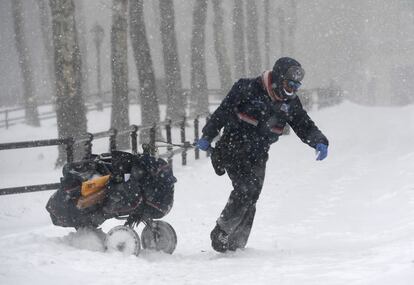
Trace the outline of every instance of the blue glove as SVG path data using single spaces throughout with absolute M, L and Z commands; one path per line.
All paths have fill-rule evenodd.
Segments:
M 317 155 L 316 160 L 322 160 L 326 158 L 328 154 L 328 146 L 324 144 L 320 143 L 316 145 L 315 150 L 316 148 L 316 153 Z
M 206 139 L 204 138 L 202 138 L 197 141 L 196 146 L 197 148 L 203 151 L 207 151 L 208 150 L 210 146 L 210 142 Z

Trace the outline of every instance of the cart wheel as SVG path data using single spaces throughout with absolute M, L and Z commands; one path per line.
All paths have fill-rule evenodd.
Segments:
M 168 223 L 163 221 L 152 221 L 150 225 L 146 225 L 143 230 L 141 235 L 142 241 L 142 245 L 144 249 L 156 250 L 157 251 L 162 251 L 169 254 L 173 253 L 176 247 L 177 243 L 177 237 L 175 231 L 172 226 Z
M 116 226 L 109 231 L 106 237 L 105 242 L 105 247 L 107 251 L 112 252 L 121 252 L 125 255 L 134 255 L 138 256 L 141 248 L 140 243 L 140 239 L 138 235 L 132 228 L 125 226 Z

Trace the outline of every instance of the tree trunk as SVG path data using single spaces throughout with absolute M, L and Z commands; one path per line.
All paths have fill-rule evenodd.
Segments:
M 129 110 L 128 85 L 127 36 L 127 25 L 128 27 L 127 16 L 128 0 L 113 0 L 113 8 L 111 36 L 111 54 L 112 84 L 112 103 L 111 126 L 119 131 L 126 130 L 129 126 Z M 128 134 L 119 134 L 117 142 L 119 149 L 125 149 L 129 148 L 129 138 Z
M 77 24 L 79 39 L 79 43 L 80 53 L 82 60 L 82 91 L 85 101 L 89 100 L 91 95 L 90 93 L 88 77 L 88 63 L 87 36 L 89 31 L 87 30 L 83 5 L 87 3 L 86 1 L 82 0 L 75 0 L 75 19 Z
M 52 97 L 52 101 L 55 102 L 56 100 L 55 81 L 54 58 L 53 49 L 52 32 L 51 27 L 50 10 L 47 4 L 47 0 L 36 0 L 38 5 L 40 13 L 40 24 L 43 42 L 45 49 L 47 68 L 49 76 L 49 79 Z
M 95 104 L 97 108 L 98 111 L 103 111 L 103 103 L 104 101 L 102 89 L 102 79 L 101 58 L 101 47 L 103 42 L 105 31 L 104 33 L 104 29 L 100 24 L 96 23 L 95 24 L 91 30 L 91 32 L 93 35 L 93 40 L 95 44 L 96 52 L 96 71 L 97 81 L 96 79 L 97 87 L 97 95 L 95 99 Z
M 78 138 L 86 133 L 87 127 L 86 109 L 83 101 L 81 84 L 82 80 L 81 71 L 81 62 L 74 12 L 74 4 L 73 0 L 50 0 L 50 5 L 52 16 L 52 20 L 53 40 L 55 52 L 54 56 L 55 62 L 55 69 L 57 98 L 56 107 L 58 132 L 59 138 L 65 138 L 69 137 Z M 66 159 L 65 147 L 60 147 L 57 165 L 62 165 Z M 74 159 L 78 160 L 83 157 L 84 151 L 83 146 L 78 146 L 74 151 Z
M 287 45 L 287 50 L 288 54 L 293 56 L 295 53 L 295 39 L 297 24 L 297 1 L 295 0 L 290 0 L 289 3 L 289 16 L 287 19 L 286 25 L 288 37 Z
M 270 62 L 270 16 L 269 18 L 270 10 L 270 4 L 269 0 L 264 0 L 264 29 L 265 55 L 265 62 L 266 69 L 271 69 Z
M 160 29 L 163 48 L 164 69 L 166 85 L 167 107 L 167 117 L 173 120 L 182 119 L 185 115 L 185 98 L 182 89 L 181 74 L 179 62 L 175 29 L 175 18 L 173 0 L 159 0 L 160 20 Z
M 235 79 L 241 78 L 246 76 L 246 72 L 245 49 L 245 38 L 244 21 L 245 23 L 244 17 L 243 0 L 234 0 L 233 17 L 233 47 L 234 51 L 235 73 Z
M 207 14 L 207 0 L 196 0 L 193 10 L 193 22 L 191 46 L 191 78 L 192 114 L 198 114 L 207 113 L 209 109 L 207 86 L 206 68 L 205 61 L 205 30 Z
M 247 21 L 247 42 L 248 56 L 249 76 L 258 76 L 261 72 L 261 57 L 259 48 L 258 35 L 258 30 L 257 32 L 258 24 L 258 16 L 257 9 L 255 1 L 246 1 Z
M 220 86 L 223 99 L 224 97 L 230 89 L 232 85 L 232 81 L 230 65 L 228 56 L 226 50 L 225 36 L 224 32 L 223 21 L 223 10 L 221 4 L 221 0 L 212 0 L 214 15 L 213 29 L 214 35 L 214 40 L 215 54 L 218 67 L 218 71 L 220 80 Z
M 29 49 L 25 39 L 24 28 L 24 20 L 22 8 L 22 0 L 11 0 L 12 6 L 12 12 L 13 16 L 15 37 L 16 47 L 18 55 L 19 63 L 22 75 L 23 83 L 24 100 L 25 110 L 25 115 L 26 123 L 33 126 L 39 126 L 40 124 L 37 107 L 37 102 L 35 92 L 35 87 L 31 62 L 30 60 Z
M 277 10 L 277 18 L 279 26 L 279 39 L 281 52 L 281 56 L 287 56 L 286 51 L 286 27 L 285 14 L 283 9 L 279 7 Z
M 143 11 L 143 0 L 130 0 L 129 4 L 130 12 L 130 30 L 132 46 L 139 80 L 140 88 L 141 110 L 141 116 L 142 118 L 141 123 L 144 125 L 150 125 L 159 122 L 160 118 L 160 114 L 156 92 L 155 78 L 149 45 L 146 35 L 145 25 Z M 149 132 L 141 132 L 141 141 L 145 142 L 149 142 Z

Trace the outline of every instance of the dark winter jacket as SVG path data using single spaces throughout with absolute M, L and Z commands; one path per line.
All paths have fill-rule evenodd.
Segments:
M 282 132 L 287 122 L 302 141 L 312 147 L 319 143 L 323 143 L 328 145 L 328 140 L 316 126 L 303 108 L 299 99 L 296 95 L 293 99 L 286 101 L 272 101 L 265 89 L 262 82 L 262 77 L 250 79 L 241 79 L 235 83 L 226 97 L 213 114 L 203 129 L 203 136 L 211 142 L 219 133 L 224 126 L 223 135 L 217 143 L 216 148 L 220 152 L 220 156 L 225 162 L 229 162 L 237 160 L 247 160 L 253 163 L 267 160 L 267 153 L 271 144 L 277 141 Z

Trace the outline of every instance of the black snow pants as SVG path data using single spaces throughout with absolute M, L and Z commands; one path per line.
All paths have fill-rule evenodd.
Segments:
M 226 205 L 217 221 L 219 228 L 228 234 L 228 246 L 230 250 L 234 250 L 238 248 L 244 248 L 247 243 L 253 223 L 256 211 L 256 204 L 261 192 L 265 175 L 266 161 L 261 161 L 254 164 L 244 161 L 236 161 L 231 164 L 226 165 L 225 168 L 234 188 L 231 193 Z

